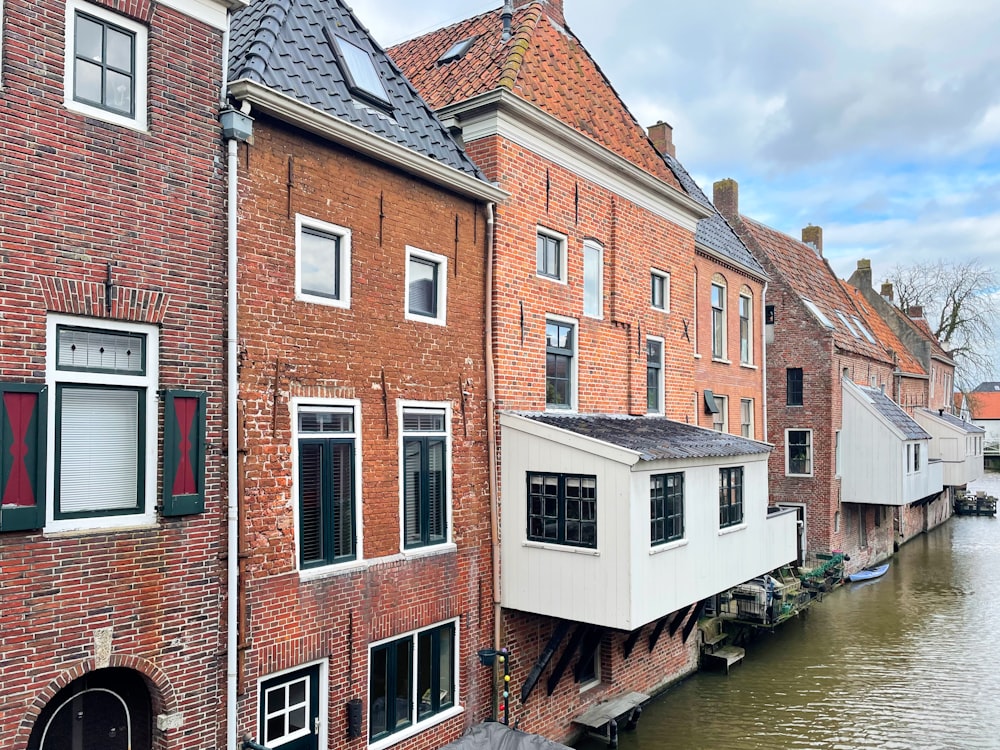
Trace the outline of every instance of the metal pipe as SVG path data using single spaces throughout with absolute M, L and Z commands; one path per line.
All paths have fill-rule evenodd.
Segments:
M 237 663 L 239 534 L 238 513 L 238 442 L 236 438 L 238 426 L 237 415 L 238 386 L 237 379 L 237 235 L 238 141 L 231 137 L 227 143 L 228 152 L 227 259 L 227 401 L 227 615 L 226 651 L 227 655 L 227 738 L 237 739 Z
M 488 453 L 491 539 L 492 556 L 494 622 L 494 646 L 497 651 L 502 649 L 501 634 L 501 598 L 499 512 L 497 465 L 497 444 L 495 418 L 495 377 L 493 353 L 492 315 L 494 236 L 495 228 L 494 205 L 491 201 L 487 206 L 487 220 L 486 229 L 487 249 L 485 281 L 485 364 L 487 408 L 486 412 Z

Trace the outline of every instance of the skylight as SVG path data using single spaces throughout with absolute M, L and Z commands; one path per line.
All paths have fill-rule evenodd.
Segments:
M 859 334 L 845 314 L 838 310 L 836 314 L 843 323 L 847 329 L 855 338 L 860 339 L 860 335 Z
M 334 49 L 345 75 L 346 83 L 353 93 L 373 101 L 377 104 L 386 107 L 390 106 L 388 94 L 369 52 L 347 40 L 323 29 L 329 45 Z
M 873 344 L 877 343 L 876 342 L 873 336 L 861 322 L 857 317 L 851 317 L 857 327 L 868 341 Z
M 807 307 L 821 323 L 823 325 L 828 328 L 833 329 L 835 328 L 834 324 L 826 317 L 812 301 L 806 298 L 802 298 L 802 300 Z
M 458 41 L 437 59 L 437 64 L 442 65 L 462 58 L 468 51 L 474 42 L 478 39 L 478 34 L 474 36 Z

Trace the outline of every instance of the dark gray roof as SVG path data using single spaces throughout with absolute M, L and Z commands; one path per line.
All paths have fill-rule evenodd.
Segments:
M 767 274 L 761 265 L 736 234 L 724 218 L 705 195 L 695 181 L 677 159 L 667 154 L 663 154 L 665 161 L 681 183 L 686 192 L 696 201 L 712 211 L 712 216 L 698 221 L 696 232 L 696 241 L 760 276 L 766 278 Z
M 640 453 L 644 460 L 720 457 L 732 457 L 751 454 L 769 453 L 773 448 L 768 444 L 655 416 L 639 417 L 624 415 L 586 415 L 572 414 L 562 415 L 548 413 L 518 413 L 523 417 Z
M 566 746 L 547 739 L 537 735 L 525 733 L 496 722 L 485 722 L 473 726 L 459 739 L 441 748 L 441 750 L 572 750 Z
M 989 392 L 1000 391 L 1000 382 L 990 381 L 984 381 L 977 386 L 972 392 Z
M 470 175 L 483 179 L 482 174 L 448 132 L 405 77 L 344 4 L 338 0 L 258 0 L 234 13 L 231 32 L 230 81 L 249 80 L 281 93 L 327 114 L 337 117 Z M 369 53 L 388 96 L 392 109 L 388 114 L 351 93 L 335 54 L 324 36 L 324 28 L 331 35 L 340 36 Z
M 935 417 L 959 429 L 971 434 L 976 434 L 985 433 L 985 429 L 977 425 L 973 424 L 947 412 L 939 413 L 938 411 L 927 409 L 922 409 L 922 411 Z
M 920 427 L 905 411 L 883 392 L 878 388 L 860 386 L 861 390 L 870 398 L 876 410 L 885 417 L 902 432 L 907 440 L 930 439 L 932 436 Z

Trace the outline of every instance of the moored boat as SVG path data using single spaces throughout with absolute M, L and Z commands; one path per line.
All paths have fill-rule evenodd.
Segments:
M 883 564 L 863 569 L 847 576 L 847 580 L 851 582 L 857 582 L 875 579 L 884 575 L 887 571 L 889 567 L 889 562 Z

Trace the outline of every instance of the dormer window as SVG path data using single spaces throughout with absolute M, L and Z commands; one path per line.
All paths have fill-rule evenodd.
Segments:
M 459 41 L 453 45 L 443 54 L 437 60 L 437 65 L 443 65 L 461 59 L 469 50 L 473 44 L 478 39 L 478 35 L 473 36 Z
M 324 29 L 324 33 L 328 43 L 335 53 L 349 89 L 353 94 L 378 107 L 391 110 L 392 106 L 387 92 L 370 53 L 361 47 Z

